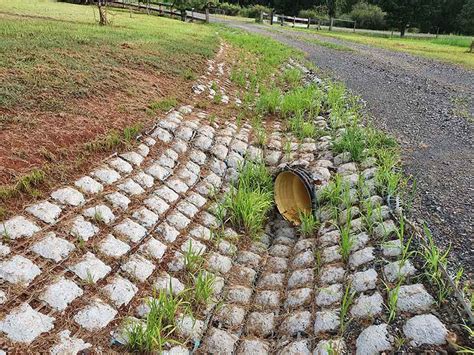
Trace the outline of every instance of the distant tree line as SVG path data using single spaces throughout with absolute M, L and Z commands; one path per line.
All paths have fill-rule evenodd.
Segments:
M 358 23 L 358 27 L 378 29 L 395 29 L 400 31 L 402 35 L 408 30 L 436 33 L 449 33 L 474 34 L 474 0 L 226 0 L 220 2 L 221 7 L 226 8 L 233 14 L 239 13 L 239 9 L 251 8 L 256 5 L 265 6 L 281 13 L 292 16 L 312 14 L 319 17 L 328 16 L 355 19 Z

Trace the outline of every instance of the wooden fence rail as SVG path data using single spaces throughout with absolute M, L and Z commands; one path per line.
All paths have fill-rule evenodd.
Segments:
M 283 14 L 267 13 L 262 13 L 262 22 L 265 18 L 271 23 L 269 24 L 273 25 L 276 17 L 276 22 L 283 26 L 285 25 L 285 21 L 291 23 L 294 28 L 297 23 L 305 24 L 307 28 L 310 28 L 310 24 L 316 24 L 318 29 L 321 29 L 321 25 L 326 21 L 329 21 L 329 27 L 332 28 L 334 21 L 339 21 L 348 22 L 353 24 L 353 30 L 355 33 L 356 27 L 356 21 L 349 20 L 343 19 L 332 18 L 328 20 L 321 18 L 304 18 L 293 16 L 287 16 Z
M 208 15 L 203 13 L 195 12 L 193 9 L 181 11 L 173 8 L 171 4 L 167 3 L 158 3 L 156 2 L 152 4 L 148 3 L 144 4 L 137 3 L 133 3 L 121 0 L 108 0 L 107 5 L 112 7 L 128 9 L 150 13 L 152 13 L 163 16 L 164 15 L 175 16 L 182 19 L 184 22 L 187 18 L 191 21 L 197 20 L 198 21 L 208 22 Z

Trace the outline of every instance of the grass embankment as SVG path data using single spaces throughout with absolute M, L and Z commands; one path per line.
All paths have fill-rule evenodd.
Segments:
M 350 41 L 384 48 L 392 50 L 401 51 L 430 58 L 461 65 L 474 70 L 474 53 L 469 53 L 469 47 L 473 39 L 472 37 L 452 36 L 441 36 L 437 38 L 414 38 L 384 37 L 379 34 L 345 33 L 346 32 L 332 32 L 324 30 L 316 32 L 318 35 Z
M 130 134 L 152 122 L 156 113 L 164 110 L 170 103 L 185 100 L 183 87 L 190 87 L 195 77 L 204 70 L 205 60 L 213 56 L 219 43 L 218 36 L 213 27 L 194 24 L 184 24 L 179 21 L 109 9 L 107 13 L 112 25 L 100 27 L 97 23 L 98 15 L 95 7 L 35 0 L 29 1 L 12 0 L 0 2 L 0 163 L 0 200 L 13 210 L 12 203 L 20 204 L 39 196 L 43 190 L 71 178 L 72 170 L 76 172 L 120 145 L 130 142 Z

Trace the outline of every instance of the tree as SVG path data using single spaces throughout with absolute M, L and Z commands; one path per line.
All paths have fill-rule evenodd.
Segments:
M 385 17 L 386 13 L 382 11 L 380 7 L 376 5 L 369 4 L 366 2 L 360 2 L 353 6 L 352 10 L 349 14 L 352 20 L 356 21 L 359 27 L 363 28 L 374 29 L 382 29 L 385 25 Z
M 382 7 L 387 13 L 387 20 L 388 24 L 396 28 L 400 31 L 400 35 L 402 38 L 405 34 L 406 29 L 408 25 L 412 25 L 415 21 L 418 9 L 420 7 L 422 0 L 381 0 Z
M 460 29 L 463 33 L 467 34 L 474 35 L 474 0 L 468 0 L 464 5 L 461 10 L 461 11 L 458 16 L 458 20 Z

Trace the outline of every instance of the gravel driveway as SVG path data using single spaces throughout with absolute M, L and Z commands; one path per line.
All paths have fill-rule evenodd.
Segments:
M 268 36 L 304 51 L 309 59 L 326 74 L 344 82 L 356 94 L 361 96 L 367 103 L 368 112 L 373 116 L 375 125 L 393 134 L 401 143 L 403 150 L 403 161 L 406 172 L 415 178 L 417 193 L 415 204 L 415 217 L 427 221 L 439 243 L 443 245 L 452 244 L 453 261 L 462 265 L 470 273 L 474 272 L 473 208 L 474 202 L 473 183 L 474 169 L 473 138 L 473 123 L 461 114 L 462 109 L 474 117 L 474 72 L 452 65 L 412 55 L 325 37 L 310 33 L 290 31 L 277 26 L 268 26 L 237 22 L 226 22 L 231 26 Z M 350 48 L 354 51 L 341 51 L 311 43 L 311 39 L 340 44 Z

